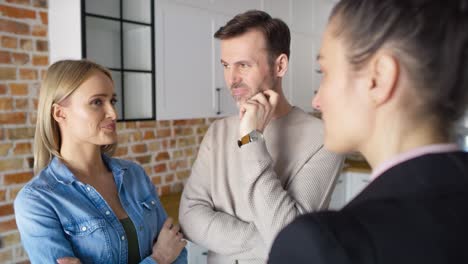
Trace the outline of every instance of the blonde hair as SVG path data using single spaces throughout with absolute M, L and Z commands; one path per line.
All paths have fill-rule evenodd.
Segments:
M 62 60 L 51 65 L 48 69 L 45 78 L 42 83 L 40 93 L 34 142 L 34 173 L 38 173 L 47 166 L 54 156 L 58 158 L 63 159 L 60 154 L 61 140 L 61 136 L 59 127 L 52 115 L 53 104 L 57 103 L 65 99 L 69 96 L 85 81 L 92 75 L 98 72 L 102 72 L 112 80 L 111 72 L 102 66 L 88 60 Z M 112 155 L 116 147 L 116 143 L 111 145 L 105 145 L 101 147 L 101 152 L 105 154 Z

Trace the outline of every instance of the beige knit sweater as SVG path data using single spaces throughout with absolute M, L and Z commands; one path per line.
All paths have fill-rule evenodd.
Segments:
M 179 219 L 185 236 L 191 241 L 209 249 L 208 263 L 242 263 L 265 263 L 272 243 L 278 232 L 300 214 L 326 208 L 342 163 L 342 156 L 331 153 L 323 149 L 323 129 L 321 121 L 307 114 L 295 106 L 286 116 L 272 121 L 264 131 L 264 141 L 253 142 L 239 148 L 237 145 L 239 125 L 238 117 L 231 117 L 216 121 L 210 127 L 204 138 L 190 176 L 183 191 L 179 213 Z

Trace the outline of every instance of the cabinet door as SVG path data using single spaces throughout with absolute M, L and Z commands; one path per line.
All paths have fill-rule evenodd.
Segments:
M 238 115 L 238 108 L 236 103 L 232 96 L 229 88 L 226 83 L 224 79 L 224 69 L 220 61 L 221 60 L 220 47 L 220 40 L 216 39 L 214 41 L 215 44 L 214 49 L 215 58 L 214 61 L 214 76 L 216 89 L 216 93 L 215 95 L 217 98 L 216 102 L 217 106 L 216 106 L 219 112 L 219 116 L 223 116 Z M 231 17 L 220 15 L 217 16 L 213 34 L 222 26 L 226 24 L 227 21 L 231 19 Z
M 156 46 L 157 66 L 156 71 L 158 119 L 171 119 L 216 116 L 214 91 L 215 92 L 213 75 L 214 71 L 214 40 L 212 36 L 215 21 L 212 13 L 201 9 L 166 1 L 160 1 L 156 6 L 157 23 L 156 30 Z
M 49 24 L 50 62 L 51 63 L 64 59 L 81 59 L 82 57 L 81 24 L 81 7 L 80 0 L 70 0 L 66 1 L 60 0 L 49 0 L 49 4 L 48 14 Z

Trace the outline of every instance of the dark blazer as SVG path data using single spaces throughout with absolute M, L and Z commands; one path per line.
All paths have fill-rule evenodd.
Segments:
M 326 264 L 351 263 L 365 264 L 370 263 L 395 264 L 468 263 L 468 154 L 460 151 L 440 154 L 428 154 L 399 164 L 380 175 L 354 199 L 340 211 L 331 211 L 307 214 L 297 218 L 280 233 L 274 243 L 269 256 L 269 264 L 299 263 Z

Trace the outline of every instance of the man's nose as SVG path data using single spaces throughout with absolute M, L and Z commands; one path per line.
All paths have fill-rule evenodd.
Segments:
M 317 110 L 321 111 L 320 100 L 320 89 L 319 89 L 314 92 L 314 94 L 315 94 L 312 99 L 312 107 Z
M 230 69 L 229 78 L 230 87 L 231 86 L 233 86 L 241 82 L 242 79 L 240 73 L 239 75 L 239 71 L 234 67 Z

